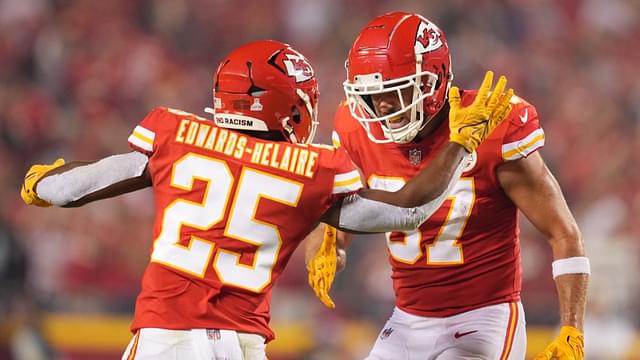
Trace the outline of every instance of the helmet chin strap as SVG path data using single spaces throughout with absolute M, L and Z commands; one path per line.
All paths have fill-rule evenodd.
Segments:
M 414 140 L 417 135 L 436 117 L 439 111 L 433 114 L 427 118 L 423 111 L 418 110 L 416 115 L 420 118 L 411 124 L 411 122 L 403 127 L 399 129 L 394 129 L 393 132 L 401 132 L 406 131 L 406 133 L 400 136 L 393 134 L 391 130 L 384 126 L 382 126 L 383 133 L 386 138 L 392 140 L 397 143 L 408 143 Z M 409 128 L 412 124 L 414 127 L 410 129 Z
M 298 141 L 293 128 L 288 122 L 290 118 L 288 116 L 281 119 L 281 123 L 284 130 L 288 137 L 290 142 L 293 143 L 298 143 Z
M 411 142 L 423 127 L 420 120 L 416 121 L 410 122 L 402 127 L 397 129 L 390 129 L 384 125 L 381 126 L 384 137 L 396 143 L 407 143 Z
M 413 140 L 417 135 L 419 133 L 420 129 L 412 129 L 407 136 L 407 142 L 409 142 Z

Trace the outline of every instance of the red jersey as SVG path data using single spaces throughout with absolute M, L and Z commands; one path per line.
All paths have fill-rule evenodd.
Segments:
M 544 145 L 544 137 L 535 108 L 521 99 L 514 97 L 512 110 L 508 117 L 472 155 L 452 193 L 439 210 L 416 231 L 406 233 L 396 232 L 386 234 L 397 306 L 404 311 L 421 316 L 445 317 L 488 305 L 519 300 L 521 285 L 521 268 L 518 217 L 518 209 L 503 191 L 496 177 L 496 169 L 504 163 L 525 157 Z M 449 140 L 449 129 L 446 120 L 425 139 L 407 144 L 375 144 L 368 139 L 366 131 L 350 114 L 344 102 L 338 109 L 335 120 L 334 144 L 345 148 L 355 163 L 360 167 L 370 187 L 391 191 L 396 190 L 434 159 L 438 152 Z M 465 91 L 462 96 L 463 105 L 469 105 L 476 96 L 476 91 Z
M 159 108 L 151 112 L 134 130 L 128 140 L 132 148 L 149 156 L 148 168 L 152 179 L 156 210 L 151 259 L 143 277 L 141 292 L 138 296 L 132 330 L 149 327 L 171 329 L 215 328 L 260 334 L 271 340 L 274 334 L 268 326 L 271 290 L 295 249 L 336 199 L 358 190 L 362 187 L 358 171 L 344 150 L 322 145 L 300 145 L 262 140 L 216 126 L 212 121 L 178 110 Z

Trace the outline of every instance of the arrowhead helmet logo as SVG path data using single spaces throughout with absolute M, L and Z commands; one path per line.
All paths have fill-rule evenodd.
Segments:
M 285 64 L 286 71 L 289 76 L 294 77 L 297 83 L 303 82 L 311 79 L 314 75 L 313 69 L 307 60 L 301 54 L 287 53 L 283 55 L 285 55 L 287 59 L 283 60 L 284 66 Z
M 438 49 L 442 47 L 443 43 L 441 37 L 441 30 L 437 26 L 430 22 L 426 21 L 422 21 L 418 27 L 414 49 L 416 54 L 420 54 L 430 52 Z

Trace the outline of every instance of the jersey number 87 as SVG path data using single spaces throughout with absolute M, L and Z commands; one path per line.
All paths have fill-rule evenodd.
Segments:
M 464 263 L 464 254 L 462 246 L 458 241 L 462 234 L 475 202 L 475 187 L 473 178 L 460 178 L 454 187 L 452 193 L 448 198 L 451 202 L 448 214 L 435 239 L 432 243 L 425 246 L 425 257 L 427 265 L 452 265 Z M 408 264 L 415 264 L 424 254 L 422 247 L 422 233 L 420 229 L 410 232 L 386 233 L 387 244 L 391 255 L 396 261 Z M 372 175 L 368 181 L 370 188 L 391 191 L 399 190 L 407 182 L 401 177 L 387 177 Z M 402 234 L 402 241 L 391 240 L 392 235 Z

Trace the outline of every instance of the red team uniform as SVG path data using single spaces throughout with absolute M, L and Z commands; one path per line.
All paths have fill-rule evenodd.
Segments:
M 141 292 L 137 299 L 132 331 L 142 328 L 184 329 L 226 329 L 263 335 L 268 341 L 275 337 L 268 324 L 272 285 L 280 275 L 296 247 L 317 224 L 317 220 L 337 199 L 361 189 L 359 173 L 345 151 L 326 146 L 306 145 L 267 141 L 217 126 L 213 122 L 185 112 L 159 107 L 151 112 L 135 129 L 129 139 L 130 147 L 149 156 L 148 168 L 152 178 L 156 212 L 151 260 L 144 274 Z M 292 220 L 293 207 L 297 216 Z
M 214 76 L 213 109 L 204 109 L 215 116 L 210 120 L 176 109 L 158 108 L 147 115 L 129 137 L 129 144 L 136 152 L 111 156 L 89 164 L 71 163 L 68 170 L 48 177 L 46 173 L 65 164 L 61 158 L 51 165 L 34 165 L 26 177 L 20 194 L 27 204 L 39 205 L 76 206 L 152 185 L 156 211 L 150 262 L 144 274 L 131 329 L 135 334 L 122 356 L 122 360 L 145 359 L 200 359 L 265 360 L 265 343 L 275 338 L 269 326 L 272 287 L 298 245 L 313 229 L 336 201 L 362 189 L 360 174 L 345 150 L 329 146 L 311 144 L 316 129 L 318 90 L 313 69 L 303 55 L 284 43 L 266 40 L 249 43 L 235 50 L 221 62 Z M 34 187 L 44 175 L 48 185 L 44 188 L 45 198 L 39 198 Z M 456 117 L 460 127 L 478 125 L 463 117 Z M 403 213 L 383 228 L 392 229 L 404 219 Z M 376 211 L 370 202 L 353 211 Z M 483 138 L 470 136 L 456 141 L 465 143 Z M 359 219 L 354 231 L 369 225 Z M 476 131 L 488 131 L 490 126 L 481 124 Z M 455 158 L 460 159 L 462 150 L 457 148 Z M 336 224 L 337 219 L 329 217 L 328 221 Z M 62 187 L 68 190 L 59 196 Z M 449 166 L 459 166 L 451 160 Z M 450 141 L 442 138 L 442 145 Z
M 518 217 L 518 209 L 502 190 L 495 174 L 496 168 L 505 163 L 525 157 L 544 145 L 544 134 L 539 124 L 535 107 L 516 97 L 511 114 L 479 147 L 472 155 L 451 195 L 441 208 L 422 225 L 418 231 L 410 233 L 388 232 L 387 237 L 397 307 L 410 314 L 428 317 L 446 317 L 493 304 L 520 301 L 521 273 Z M 338 109 L 335 119 L 334 143 L 346 149 L 352 159 L 360 168 L 370 188 L 389 190 L 398 189 L 421 169 L 427 166 L 449 139 L 449 128 L 446 121 L 420 142 L 375 144 L 368 139 L 366 131 L 351 115 L 344 102 Z M 462 95 L 462 106 L 470 104 L 475 97 L 476 91 L 465 91 Z

